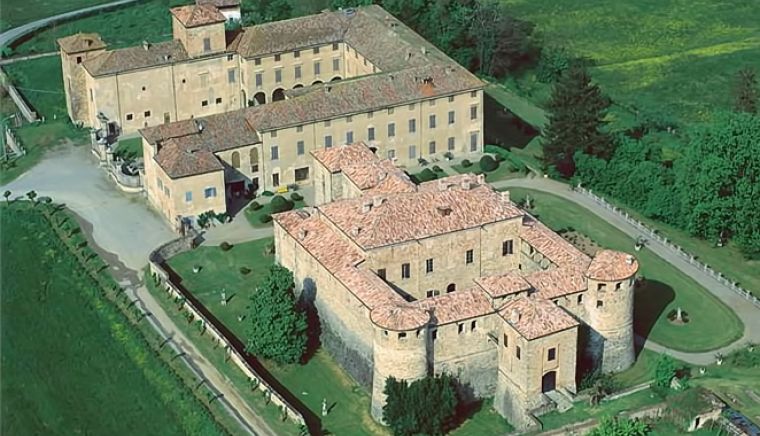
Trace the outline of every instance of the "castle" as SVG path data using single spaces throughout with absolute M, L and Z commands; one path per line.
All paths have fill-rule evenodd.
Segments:
M 455 375 L 474 397 L 494 397 L 494 408 L 519 429 L 530 425 L 530 412 L 551 402 L 550 397 L 575 393 L 579 360 L 587 355 L 604 371 L 621 371 L 634 363 L 633 320 L 633 290 L 638 264 L 632 255 L 603 249 L 591 258 L 512 203 L 507 192 L 497 192 L 478 175 L 458 175 L 416 185 L 387 159 L 380 159 L 363 143 L 313 151 L 317 207 L 274 215 L 277 262 L 293 271 L 298 290 L 315 303 L 322 325 L 322 344 L 358 382 L 372 389 L 372 417 L 382 421 L 385 381 L 389 376 L 412 381 L 430 374 L 448 373 Z
M 418 159 L 435 160 L 450 156 L 463 157 L 483 152 L 483 82 L 377 5 L 318 14 L 229 31 L 224 30 L 227 18 L 221 9 L 229 0 L 198 0 L 198 4 L 171 8 L 173 40 L 110 51 L 98 34 L 79 34 L 59 39 L 68 113 L 73 122 L 100 130 L 100 136 L 139 133 L 143 139 L 144 187 L 151 203 L 172 223 L 194 219 L 203 211 L 226 212 L 231 199 L 247 191 L 276 190 L 291 185 L 313 184 L 312 150 L 363 141 L 376 153 L 400 166 L 418 164 Z

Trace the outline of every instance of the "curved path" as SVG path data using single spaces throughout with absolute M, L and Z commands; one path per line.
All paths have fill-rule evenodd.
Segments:
M 637 343 L 643 341 L 646 348 L 658 352 L 665 352 L 680 360 L 696 365 L 708 365 L 714 363 L 718 353 L 725 355 L 749 343 L 760 343 L 760 310 L 751 303 L 711 276 L 674 253 L 659 241 L 650 238 L 647 243 L 647 248 L 685 274 L 699 283 L 735 312 L 744 324 L 745 328 L 742 338 L 724 347 L 707 352 L 691 353 L 671 349 L 641 337 L 637 337 Z M 536 178 L 522 178 L 496 182 L 491 185 L 497 188 L 525 188 L 552 194 L 582 206 L 634 239 L 643 233 L 621 217 L 596 203 L 593 199 L 572 190 L 570 186 L 550 179 Z

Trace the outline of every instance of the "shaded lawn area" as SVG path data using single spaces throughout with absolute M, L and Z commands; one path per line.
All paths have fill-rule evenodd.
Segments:
M 645 383 L 653 380 L 657 360 L 661 354 L 647 349 L 643 349 L 638 352 L 634 365 L 627 370 L 614 374 L 614 379 L 619 385 L 621 390 L 623 389 Z
M 136 158 L 141 158 L 143 155 L 143 150 L 142 141 L 140 137 L 132 138 L 120 140 L 114 152 L 115 155 L 120 157 L 126 160 L 132 160 Z
M 50 16 L 52 16 L 82 8 L 110 2 L 114 0 L 67 0 L 63 1 L 59 0 L 4 0 L 0 9 L 0 31 L 15 27 Z
M 640 264 L 639 276 L 645 276 L 645 283 L 635 291 L 634 328 L 637 334 L 647 337 L 664 346 L 683 351 L 708 351 L 728 344 L 741 337 L 744 326 L 731 310 L 696 282 L 647 249 L 634 253 Z M 530 190 L 514 188 L 510 190 L 513 200 L 518 201 L 529 194 L 534 201 L 534 208 L 531 212 L 553 230 L 572 229 L 588 236 L 602 247 L 633 253 L 633 240 L 585 208 L 550 194 Z M 672 324 L 667 318 L 668 313 L 680 306 L 692 317 L 688 324 L 679 326 Z
M 262 222 L 262 217 L 265 215 L 272 215 L 272 211 L 270 202 L 273 197 L 269 197 L 269 202 L 262 204 L 261 208 L 257 210 L 250 209 L 250 204 L 244 211 L 246 218 L 253 228 L 264 228 L 272 226 L 272 221 L 266 222 Z M 299 209 L 307 206 L 303 199 L 293 202 L 295 203 L 293 209 Z M 253 201 L 262 202 L 264 197 Z M 287 199 L 290 200 L 289 196 Z
M 0 389 L 3 399 L 0 418 L 3 434 L 145 434 L 180 435 L 196 432 L 215 434 L 222 432 L 204 407 L 166 364 L 149 349 L 145 340 L 117 309 L 95 296 L 99 291 L 46 223 L 38 210 L 23 204 L 0 205 L 3 234 L 2 242 L 1 347 L 3 383 Z

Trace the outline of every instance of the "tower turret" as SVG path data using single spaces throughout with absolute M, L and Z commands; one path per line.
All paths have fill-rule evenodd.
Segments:
M 198 57 L 222 52 L 226 50 L 225 26 L 226 18 L 213 4 L 199 4 L 176 7 L 171 9 L 173 38 L 181 41 L 189 57 Z
M 638 269 L 638 263 L 632 255 L 610 250 L 603 250 L 596 255 L 588 267 L 586 274 L 588 281 L 589 298 L 586 299 L 587 321 L 592 329 L 589 345 L 591 354 L 597 363 L 601 363 L 601 371 L 621 371 L 630 367 L 635 361 L 634 347 L 633 316 L 634 293 L 633 289 L 634 277 Z
M 63 77 L 68 113 L 72 122 L 79 123 L 89 126 L 93 125 L 90 116 L 88 91 L 83 63 L 87 60 L 97 56 L 106 51 L 107 45 L 102 40 L 98 33 L 80 33 L 66 37 L 57 40 L 60 50 Z
M 387 305 L 374 308 L 371 312 L 370 318 L 374 325 L 373 351 L 374 365 L 371 412 L 374 419 L 383 423 L 383 410 L 387 397 L 384 392 L 387 378 L 391 376 L 397 379 L 411 382 L 425 377 L 428 372 L 427 352 L 428 342 L 427 325 L 431 319 L 429 313 L 423 310 L 409 306 Z

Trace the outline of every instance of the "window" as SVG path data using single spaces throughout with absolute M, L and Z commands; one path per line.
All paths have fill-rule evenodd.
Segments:
M 275 82 L 277 83 L 281 83 L 282 81 L 282 70 L 280 69 L 276 69 L 275 72 Z
M 440 295 L 440 292 L 437 290 L 428 290 L 426 293 L 426 297 L 429 298 Z
M 280 180 L 279 173 L 276 173 L 272 174 L 272 182 L 273 186 L 278 187 L 280 184 Z
M 211 198 L 216 197 L 217 194 L 216 189 L 215 187 L 209 187 L 204 190 L 204 198 Z
M 330 135 L 326 135 L 324 138 L 324 144 L 326 148 L 332 147 L 333 143 L 332 142 L 332 136 Z
M 455 138 L 453 137 L 449 137 L 447 147 L 449 151 L 453 151 L 455 148 Z
M 414 159 L 417 157 L 416 152 L 416 146 L 414 145 L 410 145 L 409 148 L 409 159 Z
M 433 129 L 434 128 L 436 127 L 436 115 L 432 114 L 429 117 L 429 128 Z
M 464 324 L 460 323 L 459 325 L 458 323 L 458 334 L 462 334 L 464 331 Z
M 374 113 L 375 112 L 371 111 L 367 113 L 367 119 L 372 119 L 374 115 Z
M 455 98 L 455 96 L 451 95 L 453 96 L 449 96 L 448 98 L 448 102 L 450 103 L 454 102 Z
M 227 60 L 230 61 L 232 61 L 234 57 L 234 55 L 232 54 L 228 54 L 227 56 Z
M 216 104 L 221 104 L 222 102 L 222 98 L 218 98 L 220 97 L 216 98 L 215 103 Z
M 474 251 L 471 249 L 466 251 L 466 264 L 472 264 L 474 261 Z
M 249 155 L 249 159 L 251 163 L 251 172 L 258 172 L 259 168 L 258 163 L 258 149 L 254 148 L 253 147 L 250 151 Z
M 146 86 L 142 86 L 141 89 L 142 91 L 146 91 L 147 87 L 146 89 Z
M 449 111 L 448 114 L 448 124 L 451 125 L 455 123 L 455 111 Z
M 622 284 L 621 282 L 617 282 L 616 284 L 615 282 L 615 290 L 620 290 L 621 288 L 621 284 Z
M 201 106 L 203 107 L 207 107 L 208 105 L 208 100 L 204 100 L 201 102 Z
M 521 359 L 521 348 L 518 346 L 516 346 L 516 357 L 518 360 Z
M 234 69 L 228 69 L 228 83 L 235 83 L 236 79 L 236 70 Z
M 333 43 L 332 46 L 332 50 L 335 51 L 339 49 L 339 43 Z
M 320 74 L 321 66 L 319 61 L 315 61 L 314 64 L 314 73 L 315 75 L 319 75 Z
M 261 58 L 255 58 L 254 61 L 254 65 L 259 66 L 257 65 L 261 65 Z
M 231 154 L 231 166 L 234 168 L 240 168 L 240 153 L 236 151 Z
M 89 88 L 91 89 L 89 89 L 90 101 L 94 101 L 94 94 L 93 89 Z
M 433 329 L 435 330 L 431 330 L 431 340 L 434 341 L 437 339 L 437 329 Z
M 331 123 L 331 120 L 325 120 L 324 123 L 324 127 L 330 127 Z
M 199 73 L 199 78 L 201 86 L 208 86 L 209 80 L 209 74 L 207 73 L 201 73 L 200 75 Z
M 554 361 L 556 358 L 556 348 L 550 348 L 548 351 L 547 360 L 550 361 Z
M 293 52 L 293 57 L 296 58 L 300 58 L 300 51 L 297 50 Z
M 456 284 L 454 283 L 450 283 L 447 287 L 446 291 L 447 293 L 451 293 L 456 291 Z
M 436 102 L 435 99 L 431 99 L 430 101 L 429 99 L 429 106 L 435 106 Z
M 276 62 L 280 62 L 281 60 L 281 55 L 279 54 L 275 54 L 274 57 L 274 61 Z
M 170 113 L 169 112 L 165 112 L 163 116 L 164 120 L 164 124 L 166 124 L 170 123 L 171 119 Z
M 511 254 L 513 254 L 513 240 L 508 240 L 503 242 L 502 247 L 502 255 L 505 256 Z
M 392 115 L 394 112 L 394 108 L 388 108 L 387 110 L 387 114 L 390 115 Z
M 471 331 L 475 331 L 477 327 L 477 322 L 478 321 L 474 320 L 470 322 L 472 323 L 471 324 L 470 329 Z
M 76 58 L 76 62 L 77 64 L 81 64 L 82 62 L 82 58 L 81 56 L 77 56 Z
M 301 65 L 298 65 L 294 67 L 294 75 L 295 79 L 301 79 L 302 75 Z
M 353 143 L 354 142 L 354 138 L 353 131 L 350 131 L 346 132 L 346 143 L 349 144 Z
M 370 127 L 368 128 L 367 137 L 369 141 L 374 141 L 375 139 L 375 129 L 374 127 Z
M 144 117 L 147 118 L 151 116 L 151 111 L 149 110 L 144 112 Z
M 186 193 L 185 191 L 185 202 L 189 203 L 192 202 L 192 193 L 191 191 L 187 191 Z
M 389 149 L 387 152 L 388 159 L 394 160 L 396 157 L 395 149 Z
M 581 304 L 583 301 L 583 294 L 579 294 L 577 297 L 577 304 Z
M 303 131 L 303 125 L 300 125 L 296 127 L 297 134 L 298 133 L 302 133 Z
M 278 146 L 271 146 L 271 160 L 278 160 L 279 158 L 279 151 Z
M 477 96 L 477 91 L 471 91 L 470 96 L 471 94 L 471 98 L 476 98 Z
M 410 264 L 408 263 L 403 263 L 401 267 L 401 278 L 404 279 L 409 279 L 410 277 Z
M 426 260 L 426 273 L 429 273 L 433 272 L 434 267 L 432 258 Z
M 353 121 L 353 117 L 351 116 L 347 116 L 346 118 L 346 122 L 349 123 L 351 123 Z
M 508 336 L 505 334 L 503 334 L 503 347 L 506 348 L 507 348 L 509 343 Z
M 478 117 L 478 106 L 476 105 L 472 105 L 470 108 L 470 119 L 472 120 L 476 120 Z
M 416 131 L 416 119 L 410 119 L 408 122 L 408 129 L 409 133 L 415 133 Z
M 314 49 L 313 47 L 313 54 L 319 54 L 320 49 L 319 47 L 315 47 Z
M 377 272 L 378 277 L 379 277 L 384 280 L 386 279 L 386 269 L 382 268 L 383 269 L 378 269 Z
M 334 72 L 338 72 L 340 69 L 340 60 L 337 58 L 336 58 L 332 60 L 332 67 Z
M 475 152 L 473 151 L 477 151 L 478 147 L 478 132 L 472 132 L 470 135 L 470 151 Z
M 305 151 L 304 149 L 305 147 L 304 141 L 298 141 L 297 144 L 297 155 L 303 155 Z
M 295 181 L 297 182 L 301 182 L 309 179 L 309 167 L 302 167 L 304 168 L 299 168 L 295 169 L 294 173 Z
M 402 340 L 406 339 L 407 335 L 407 333 L 405 332 L 399 332 L 398 335 L 398 339 Z
M 255 76 L 255 86 L 258 87 L 262 87 L 263 85 L 263 74 L 261 73 L 256 73 Z
M 602 308 L 603 306 L 603 301 L 601 300 L 597 300 L 596 303 L 596 307 L 598 308 Z
M 171 198 L 171 192 L 168 186 L 165 186 L 164 188 L 164 192 L 165 196 Z
M 157 178 L 156 181 L 157 181 L 157 185 L 159 190 L 163 190 L 163 183 L 161 179 Z
M 389 137 L 395 137 L 395 123 L 389 123 L 387 127 L 388 134 L 386 135 Z
M 212 51 L 211 50 L 211 43 L 210 38 L 204 38 L 203 41 L 203 48 L 204 52 Z
M 604 283 L 600 283 L 598 284 L 597 285 L 597 290 L 600 291 L 606 291 L 606 284 Z
M 435 141 L 430 141 L 429 144 L 429 154 L 435 154 L 436 152 L 436 145 Z

